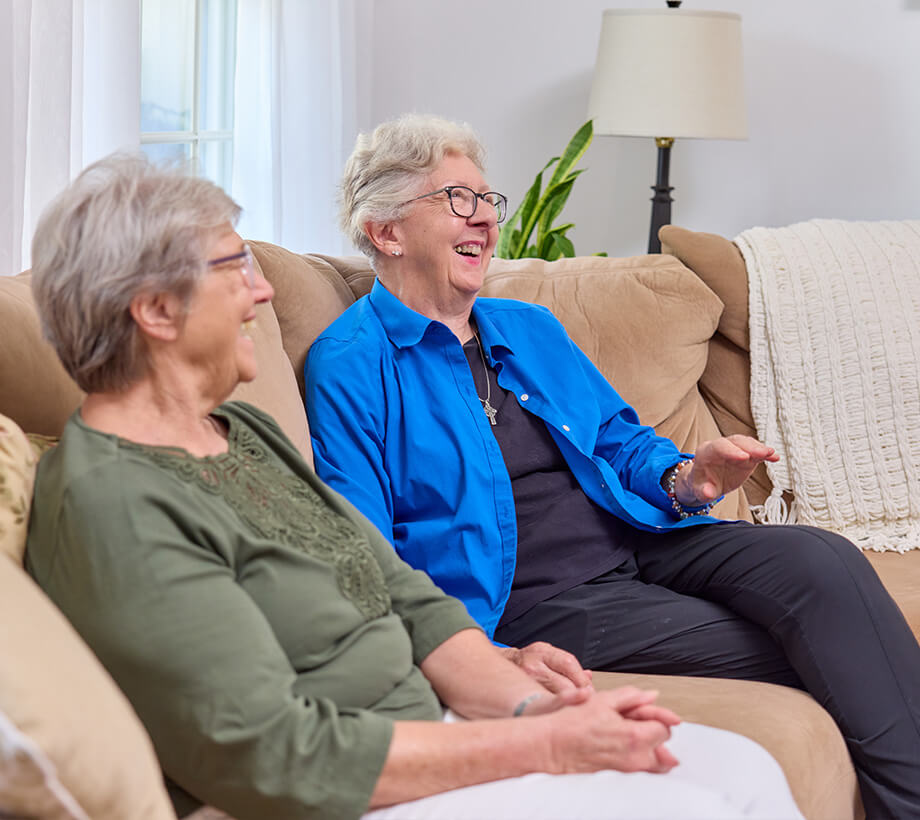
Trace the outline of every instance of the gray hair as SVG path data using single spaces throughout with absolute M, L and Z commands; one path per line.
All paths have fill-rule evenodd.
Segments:
M 51 343 L 68 373 L 85 392 L 122 390 L 147 372 L 146 351 L 129 309 L 133 298 L 142 293 L 173 293 L 187 306 L 194 289 L 207 270 L 204 255 L 214 231 L 227 222 L 235 224 L 241 208 L 214 183 L 155 165 L 141 155 L 115 154 L 90 166 L 43 211 L 32 242 L 32 288 L 45 338 Z
M 377 251 L 363 228 L 369 222 L 388 222 L 400 219 L 405 201 L 414 195 L 421 180 L 434 171 L 446 155 L 453 153 L 467 157 L 484 173 L 484 150 L 471 126 L 429 115 L 407 114 L 397 119 L 382 123 L 369 135 L 360 133 L 353 151 L 346 164 L 341 187 L 340 226 L 351 242 L 374 261 Z

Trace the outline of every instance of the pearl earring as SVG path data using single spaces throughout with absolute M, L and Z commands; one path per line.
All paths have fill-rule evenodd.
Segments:
M 392 252 L 393 257 L 398 257 L 402 256 L 402 251 L 398 249 L 397 249 Z

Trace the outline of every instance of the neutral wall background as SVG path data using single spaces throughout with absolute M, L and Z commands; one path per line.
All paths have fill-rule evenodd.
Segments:
M 733 11 L 742 15 L 749 135 L 747 141 L 678 140 L 672 150 L 673 223 L 730 237 L 753 225 L 780 225 L 815 217 L 863 219 L 920 217 L 920 153 L 916 148 L 920 126 L 920 0 L 685 0 L 682 8 Z M 585 118 L 603 8 L 664 8 L 664 0 L 469 0 L 453 3 L 426 0 L 368 0 L 363 7 L 371 39 L 358 70 L 367 92 L 359 119 L 361 129 L 408 110 L 431 112 L 472 123 L 488 148 L 489 183 L 517 203 L 546 159 L 558 153 Z M 656 159 L 653 139 L 596 136 L 581 164 L 589 169 L 577 182 L 564 215 L 577 225 L 571 236 L 579 254 L 605 250 L 614 255 L 645 253 Z

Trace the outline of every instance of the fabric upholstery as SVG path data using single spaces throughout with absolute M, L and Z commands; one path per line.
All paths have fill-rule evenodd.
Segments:
M 37 459 L 32 446 L 19 427 L 10 419 L 0 414 L 0 556 L 5 556 L 18 563 L 22 562 Z
M 67 419 L 81 402 L 84 395 L 63 369 L 52 347 L 43 340 L 31 292 L 31 275 L 27 272 L 14 277 L 0 277 L 0 327 L 3 333 L 0 348 L 0 413 L 7 415 L 28 432 L 56 436 L 60 434 Z M 278 354 L 283 348 L 278 322 L 270 306 L 258 306 L 258 322 L 251 332 L 256 345 L 259 374 L 254 382 L 240 386 L 233 396 L 250 402 L 272 414 L 305 457 L 312 463 L 306 416 L 292 370 Z
M 28 521 L 28 506 L 22 510 L 23 495 L 30 499 L 36 464 L 35 450 L 21 431 L 11 420 L 0 415 L 0 475 L 4 480 L 0 497 L 0 522 L 13 525 L 4 536 L 0 553 L 0 657 L 7 660 L 0 664 L 0 712 L 50 760 L 52 767 L 32 769 L 33 773 L 56 770 L 61 782 L 89 816 L 97 820 L 119 820 L 130 817 L 164 820 L 174 817 L 149 740 L 133 710 L 103 668 L 63 616 L 24 572 L 21 564 Z M 68 817 L 81 815 L 56 813 L 47 817 Z M 6 794 L 0 777 L 0 795 Z
M 644 423 L 654 426 L 659 434 L 670 438 L 682 449 L 693 452 L 701 442 L 721 435 L 696 386 L 706 366 L 709 342 L 722 309 L 721 301 L 683 265 L 664 255 L 616 259 L 585 257 L 550 263 L 539 260 L 494 260 L 482 295 L 522 299 L 551 307 L 572 337 L 637 412 Z M 751 519 L 744 495 L 735 490 L 713 510 L 717 517 Z
M 269 413 L 278 423 L 306 460 L 312 466 L 312 452 L 305 409 L 302 401 L 293 369 L 284 351 L 279 323 L 270 304 L 256 305 L 256 322 L 249 332 L 255 344 L 255 352 L 258 368 L 256 378 L 251 382 L 239 384 L 229 398 L 246 401 Z
M 0 708 L 20 731 L 29 736 L 55 766 L 62 783 L 93 820 L 122 820 L 127 817 L 168 820 L 174 816 L 149 739 L 127 701 L 77 634 L 18 564 L 4 554 L 0 558 L 0 657 L 7 660 L 0 665 Z
M 32 740 L 25 735 L 0 710 L 0 817 L 40 817 L 44 820 L 88 820 L 88 816 L 58 779 L 54 765 L 42 752 Z
M 890 552 L 876 552 L 867 550 L 863 554 L 871 563 L 887 589 L 895 599 L 915 635 L 920 639 L 920 551 L 914 550 L 904 555 Z
M 750 377 L 747 272 L 739 250 L 732 242 L 718 235 L 692 231 L 669 224 L 659 230 L 663 251 L 676 257 L 710 287 L 723 303 L 724 308 L 718 327 L 709 344 L 709 361 L 699 383 L 699 389 L 708 404 L 723 435 L 743 434 L 757 437 L 750 402 Z M 769 495 L 772 485 L 764 465 L 760 465 L 742 487 L 750 505 L 761 505 Z
M 658 703 L 676 711 L 684 720 L 703 723 L 742 734 L 761 744 L 781 765 L 799 808 L 806 817 L 816 820 L 861 816 L 862 810 L 856 779 L 843 738 L 828 714 L 807 693 L 778 685 L 751 681 L 723 680 L 715 681 L 705 678 L 594 672 L 594 684 L 599 690 L 628 685 L 659 690 Z
M 68 417 L 79 404 L 83 395 L 64 370 L 51 346 L 43 340 L 31 292 L 31 275 L 27 272 L 14 277 L 0 277 L 0 331 L 2 335 L 0 346 L 0 413 L 10 417 L 26 431 L 51 435 L 59 435 Z
M 663 252 L 674 255 L 693 271 L 713 290 L 723 303 L 724 309 L 720 319 L 718 329 L 725 337 L 744 350 L 749 350 L 748 327 L 748 287 L 746 267 L 740 252 L 735 243 L 715 234 L 691 231 L 680 227 L 669 225 L 661 228 L 659 233 Z
M 298 398 L 304 396 L 303 370 L 307 352 L 314 339 L 356 299 L 352 294 L 333 265 L 320 256 L 295 254 L 281 247 L 267 243 L 253 241 L 250 246 L 263 274 L 275 290 L 273 305 L 283 341 L 283 346 L 295 374 Z

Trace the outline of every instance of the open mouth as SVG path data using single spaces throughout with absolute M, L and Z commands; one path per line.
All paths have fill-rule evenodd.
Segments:
M 244 334 L 248 336 L 253 328 L 255 327 L 256 321 L 255 319 L 249 319 L 244 321 L 243 320 L 241 327 Z
M 471 257 L 480 257 L 482 250 L 481 246 L 475 243 L 465 243 L 454 247 L 455 252 L 462 256 Z

